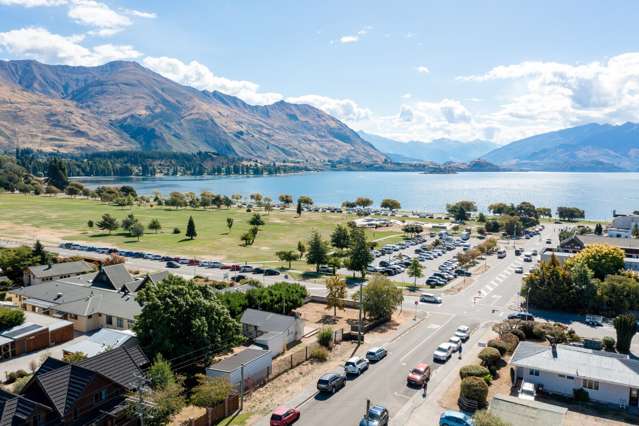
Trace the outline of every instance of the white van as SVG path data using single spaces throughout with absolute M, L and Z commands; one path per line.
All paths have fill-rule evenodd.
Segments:
M 506 257 L 506 251 L 502 249 L 501 249 L 497 251 L 497 258 L 501 259 Z

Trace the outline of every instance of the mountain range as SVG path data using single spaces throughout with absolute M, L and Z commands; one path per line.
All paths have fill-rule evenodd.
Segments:
M 506 168 L 521 170 L 552 171 L 639 171 L 639 123 L 626 123 L 621 125 L 601 124 L 592 123 L 584 125 L 538 135 L 516 141 L 483 155 L 482 159 Z
M 258 106 L 249 105 L 238 98 L 215 91 L 202 91 L 176 83 L 134 62 L 118 61 L 95 67 L 48 65 L 29 60 L 0 61 L 0 150 L 12 149 L 17 146 L 45 151 L 70 152 L 121 150 L 159 150 L 185 152 L 210 151 L 226 156 L 268 161 L 317 163 L 332 160 L 359 162 L 384 162 L 386 157 L 342 122 L 312 106 L 281 101 L 270 105 Z
M 478 158 L 500 146 L 488 141 L 476 140 L 469 142 L 464 142 L 448 139 L 436 139 L 430 142 L 412 141 L 406 142 L 402 142 L 381 136 L 359 131 L 359 135 L 364 139 L 368 141 L 380 151 L 388 155 L 391 160 L 398 162 L 408 162 L 431 161 L 440 163 L 451 162 L 467 162 Z

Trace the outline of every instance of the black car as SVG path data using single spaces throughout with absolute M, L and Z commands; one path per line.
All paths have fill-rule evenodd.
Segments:
M 509 314 L 507 318 L 511 320 L 513 320 L 534 321 L 535 319 L 533 315 L 529 313 L 525 312 L 515 312 L 510 314 Z
M 321 376 L 317 383 L 317 389 L 321 392 L 325 392 L 334 393 L 338 390 L 344 387 L 346 383 L 346 376 L 341 374 L 333 373 L 328 373 Z
M 259 267 L 254 267 L 252 273 L 255 274 L 264 274 L 265 272 L 265 270 L 263 268 Z
M 280 275 L 280 272 L 274 269 L 267 269 L 264 271 L 264 275 L 267 276 L 275 276 Z
M 166 263 L 166 267 L 169 268 L 174 268 L 172 269 L 180 268 L 180 265 L 177 263 L 173 261 L 167 261 Z
M 471 272 L 461 268 L 454 271 L 457 276 L 465 276 L 467 277 L 472 275 Z
M 239 282 L 244 280 L 248 278 L 245 275 L 239 274 L 232 277 L 231 280 L 235 282 Z

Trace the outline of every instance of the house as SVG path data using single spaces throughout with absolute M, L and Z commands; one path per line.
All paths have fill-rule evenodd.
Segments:
M 243 334 L 257 345 L 273 352 L 274 356 L 284 351 L 285 347 L 290 344 L 301 339 L 304 334 L 304 322 L 300 317 L 284 315 L 248 308 L 243 314 L 240 321 L 243 328 Z
M 612 223 L 607 229 L 608 237 L 615 238 L 631 238 L 634 227 L 639 227 L 639 215 L 616 215 L 613 219 Z
M 106 351 L 122 346 L 128 347 L 137 345 L 137 339 L 134 332 L 127 330 L 120 330 L 103 328 L 86 339 L 72 345 L 68 346 L 63 349 L 63 354 L 82 353 L 88 358 L 92 357 Z
M 34 285 L 42 283 L 89 273 L 93 271 L 94 267 L 86 262 L 82 261 L 76 261 L 72 262 L 67 262 L 52 264 L 32 266 L 25 269 L 23 277 L 24 285 Z
M 128 393 L 136 389 L 138 377 L 142 377 L 143 369 L 150 363 L 138 345 L 129 348 L 120 347 L 75 363 L 69 363 L 49 357 L 34 374 L 24 387 L 21 396 L 35 403 L 48 407 L 52 411 L 48 416 L 53 418 L 46 424 L 81 425 L 113 425 L 136 424 L 128 422 L 130 415 L 126 409 L 125 399 Z
M 70 321 L 59 320 L 47 325 L 43 325 L 30 322 L 26 322 L 22 324 L 0 332 L 0 360 L 9 359 L 30 352 L 42 349 L 71 340 L 74 336 L 73 325 Z
M 630 359 L 625 355 L 565 345 L 555 345 L 549 346 L 531 342 L 520 342 L 511 359 L 511 376 L 514 381 L 522 380 L 543 388 L 543 392 L 571 397 L 574 389 L 582 389 L 588 392 L 590 400 L 620 407 L 639 407 L 639 360 Z
M 147 285 L 152 285 L 165 277 L 165 273 L 151 274 L 136 278 L 130 275 L 122 263 L 101 267 L 99 271 L 35 285 L 9 290 L 6 295 L 10 301 L 25 310 L 58 317 L 72 322 L 76 331 L 87 332 L 101 328 L 131 329 L 137 316 L 141 311 L 141 307 L 135 299 L 136 293 Z
M 567 408 L 544 403 L 539 401 L 529 400 L 507 395 L 498 394 L 493 397 L 490 403 L 489 412 L 498 417 L 505 422 L 512 425 L 543 426 L 553 425 L 554 426 L 563 426 L 567 412 Z
M 272 359 L 273 355 L 270 351 L 259 348 L 247 348 L 236 354 L 206 368 L 206 374 L 210 377 L 225 377 L 234 387 L 239 388 L 243 377 L 245 389 L 251 389 L 266 379 L 270 373 L 272 365 Z
M 554 255 L 557 260 L 562 263 L 588 246 L 596 244 L 602 244 L 620 248 L 624 251 L 624 268 L 628 270 L 639 271 L 639 243 L 633 239 L 611 238 L 610 237 L 587 234 L 585 235 L 574 235 L 560 242 L 559 246 L 555 249 L 545 249 L 541 254 L 541 260 L 548 261 Z
M 14 394 L 0 388 L 0 425 L 6 426 L 21 425 L 45 425 L 54 420 L 51 408 L 28 399 L 22 396 Z

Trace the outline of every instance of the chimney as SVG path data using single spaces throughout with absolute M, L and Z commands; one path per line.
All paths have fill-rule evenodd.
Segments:
M 552 343 L 551 346 L 552 355 L 555 360 L 558 356 L 557 351 L 557 347 L 556 343 Z

